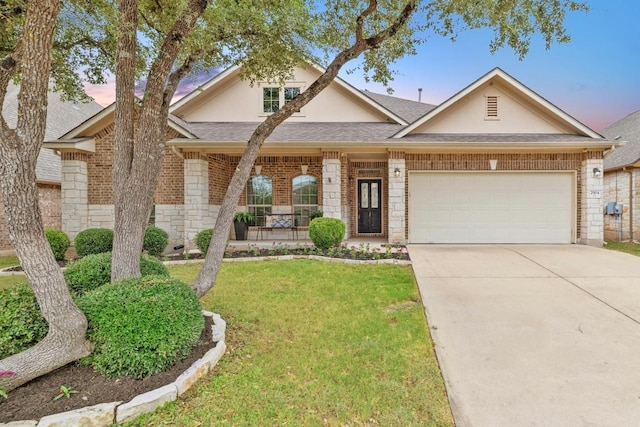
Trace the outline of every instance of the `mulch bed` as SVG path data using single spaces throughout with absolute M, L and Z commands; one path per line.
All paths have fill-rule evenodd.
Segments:
M 200 339 L 190 355 L 185 359 L 180 361 L 169 371 L 163 372 L 141 380 L 137 380 L 129 377 L 123 377 L 112 379 L 107 378 L 94 371 L 90 366 L 85 366 L 73 363 L 63 367 L 51 373 L 36 379 L 10 392 L 7 400 L 2 399 L 0 403 L 0 423 L 23 420 L 36 420 L 49 415 L 104 403 L 119 401 L 126 402 L 143 393 L 166 385 L 171 383 L 194 363 L 213 347 L 211 331 L 212 322 L 209 317 L 205 317 L 205 327 Z M 71 394 L 69 399 L 63 397 L 55 401 L 52 399 L 59 393 L 61 385 L 77 390 L 78 394 Z

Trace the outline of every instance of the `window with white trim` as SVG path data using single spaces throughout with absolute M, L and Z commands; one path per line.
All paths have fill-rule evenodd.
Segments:
M 294 215 L 298 226 L 305 226 L 309 225 L 309 214 L 318 210 L 318 191 L 317 180 L 315 177 L 308 175 L 300 175 L 292 179 L 292 194 L 293 198 L 292 202 Z
M 265 226 L 266 220 L 266 216 L 271 215 L 272 209 L 272 179 L 264 175 L 257 175 L 249 178 L 246 189 L 246 201 L 248 212 L 255 216 L 255 226 Z
M 281 105 L 284 105 L 292 100 L 301 93 L 302 89 L 300 86 L 285 86 L 282 91 L 279 87 L 263 87 L 263 113 L 272 113 L 278 111 Z M 300 110 L 296 111 L 300 113 Z

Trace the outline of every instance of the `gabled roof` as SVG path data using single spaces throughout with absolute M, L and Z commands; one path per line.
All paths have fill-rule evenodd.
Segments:
M 626 143 L 612 151 L 604 160 L 604 170 L 616 169 L 634 164 L 640 162 L 640 110 L 632 113 L 610 125 L 600 132 L 608 138 L 613 139 L 617 138 Z
M 65 133 L 68 129 L 77 125 L 98 112 L 103 108 L 94 101 L 86 102 L 63 101 L 59 93 L 48 92 L 47 118 L 45 140 L 57 139 Z M 36 175 L 39 182 L 59 183 L 61 179 L 60 159 L 51 150 L 42 150 L 39 154 L 36 169 Z M 17 123 L 18 97 L 20 86 L 9 83 L 1 113 L 10 127 L 15 127 Z
M 500 68 L 496 67 L 444 102 L 393 136 L 393 138 L 401 138 L 409 134 L 417 128 L 441 115 L 458 102 L 471 94 L 476 90 L 494 79 L 499 79 L 517 92 L 548 112 L 553 117 L 575 129 L 579 133 L 588 137 L 601 139 L 602 136 L 548 101 L 518 81 Z
M 365 90 L 362 93 L 396 114 L 404 119 L 409 123 L 413 122 L 435 108 L 435 105 L 414 101 L 396 97 L 372 92 Z
M 90 135 L 84 135 L 87 131 L 94 127 L 99 130 L 94 130 L 90 133 L 94 134 L 109 125 L 114 121 L 115 106 L 115 102 L 100 111 L 100 112 L 94 115 L 70 130 L 58 139 L 69 142 L 75 139 L 82 139 Z M 196 138 L 188 128 L 188 124 L 177 116 L 169 114 L 168 125 L 186 138 Z M 52 144 L 59 142 L 52 139 L 47 142 L 47 147 L 54 148 Z
M 170 111 L 172 113 L 176 112 L 190 103 L 193 102 L 202 96 L 206 96 L 206 93 L 214 88 L 222 82 L 238 73 L 241 68 L 238 66 L 233 66 L 218 74 L 179 100 L 171 106 Z M 372 97 L 368 96 L 339 77 L 336 77 L 332 83 L 336 84 L 344 89 L 353 96 L 381 113 L 400 125 L 406 125 L 410 122 L 394 111 Z M 325 69 L 315 64 L 309 64 L 310 68 L 314 69 L 320 73 L 325 73 Z

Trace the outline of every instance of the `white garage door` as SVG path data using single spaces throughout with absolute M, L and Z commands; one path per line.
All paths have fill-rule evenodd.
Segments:
M 493 172 L 412 172 L 409 176 L 409 242 L 414 243 L 569 243 L 573 242 L 574 206 L 574 174 L 565 172 Z

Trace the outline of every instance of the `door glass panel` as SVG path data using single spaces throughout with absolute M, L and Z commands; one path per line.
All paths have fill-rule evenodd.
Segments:
M 369 191 L 368 190 L 369 185 L 370 184 L 362 182 L 364 183 L 361 183 L 361 207 L 364 208 L 368 208 L 369 206 L 369 199 L 368 195 Z
M 378 195 L 379 195 L 378 188 L 378 183 L 371 183 L 371 206 L 374 210 L 375 209 L 379 208 L 379 204 Z

